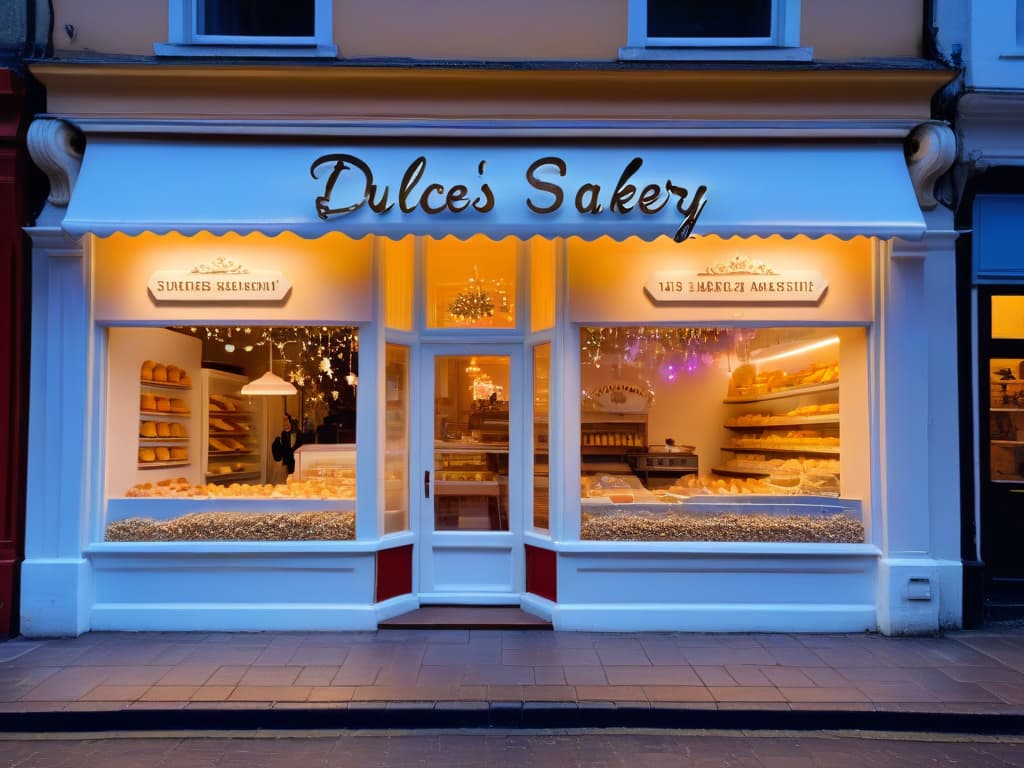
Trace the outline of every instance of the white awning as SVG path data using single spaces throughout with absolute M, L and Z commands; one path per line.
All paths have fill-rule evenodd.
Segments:
M 307 142 L 126 139 L 91 137 L 64 222 L 69 234 L 236 232 L 274 234 L 289 231 L 311 239 L 337 230 L 356 238 L 371 234 L 397 238 L 407 235 L 516 237 L 653 238 L 686 234 L 688 221 L 696 235 L 743 236 L 757 235 L 921 238 L 926 229 L 899 142 L 704 142 L 631 144 L 603 143 L 413 143 Z

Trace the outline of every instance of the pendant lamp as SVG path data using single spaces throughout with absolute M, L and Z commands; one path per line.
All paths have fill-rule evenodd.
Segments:
M 258 378 L 246 383 L 239 392 L 244 396 L 256 396 L 295 395 L 297 391 L 296 387 L 291 383 L 274 374 L 272 368 L 272 362 L 273 344 L 269 336 L 267 341 L 269 357 L 268 371 Z

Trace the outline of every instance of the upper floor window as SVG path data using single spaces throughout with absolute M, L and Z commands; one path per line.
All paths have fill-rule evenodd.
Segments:
M 156 54 L 191 56 L 197 55 L 318 57 L 337 56 L 337 49 L 333 41 L 332 12 L 333 0 L 294 0 L 285 4 L 278 0 L 169 0 L 169 43 L 155 45 Z
M 807 60 L 811 58 L 811 49 L 799 48 L 800 0 L 717 0 L 713 4 L 703 0 L 629 0 L 628 46 L 620 50 L 620 59 Z

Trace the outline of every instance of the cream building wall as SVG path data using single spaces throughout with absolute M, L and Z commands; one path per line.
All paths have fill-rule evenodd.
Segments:
M 409 57 L 423 59 L 475 60 L 616 60 L 619 47 L 626 45 L 628 0 L 518 0 L 514 3 L 491 0 L 390 0 L 334 0 L 335 39 L 341 58 Z M 802 0 L 800 45 L 813 48 L 816 60 L 874 57 L 920 57 L 924 0 Z M 54 0 L 54 46 L 60 56 L 90 54 L 153 55 L 153 44 L 168 41 L 168 0 Z

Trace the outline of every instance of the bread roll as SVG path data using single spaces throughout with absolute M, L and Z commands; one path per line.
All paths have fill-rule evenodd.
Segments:
M 158 432 L 157 425 L 151 421 L 144 421 L 140 423 L 140 431 L 139 433 L 141 437 L 150 438 L 158 437 Z
M 156 382 L 167 382 L 167 366 L 158 362 L 153 369 L 153 380 Z
M 155 424 L 156 432 L 158 437 L 171 437 L 171 425 L 166 422 L 158 422 Z
M 145 447 L 139 449 L 139 462 L 151 462 L 156 460 L 156 456 L 154 448 Z
M 140 403 L 140 409 L 147 411 L 157 411 L 157 402 L 155 397 L 153 394 L 145 392 L 141 394 Z
M 151 381 L 153 378 L 154 366 L 157 364 L 151 360 L 146 360 L 142 363 L 141 370 L 141 379 L 145 381 Z
M 168 448 L 163 446 L 159 446 L 154 449 L 156 458 L 159 461 L 168 461 L 170 458 L 170 452 Z

